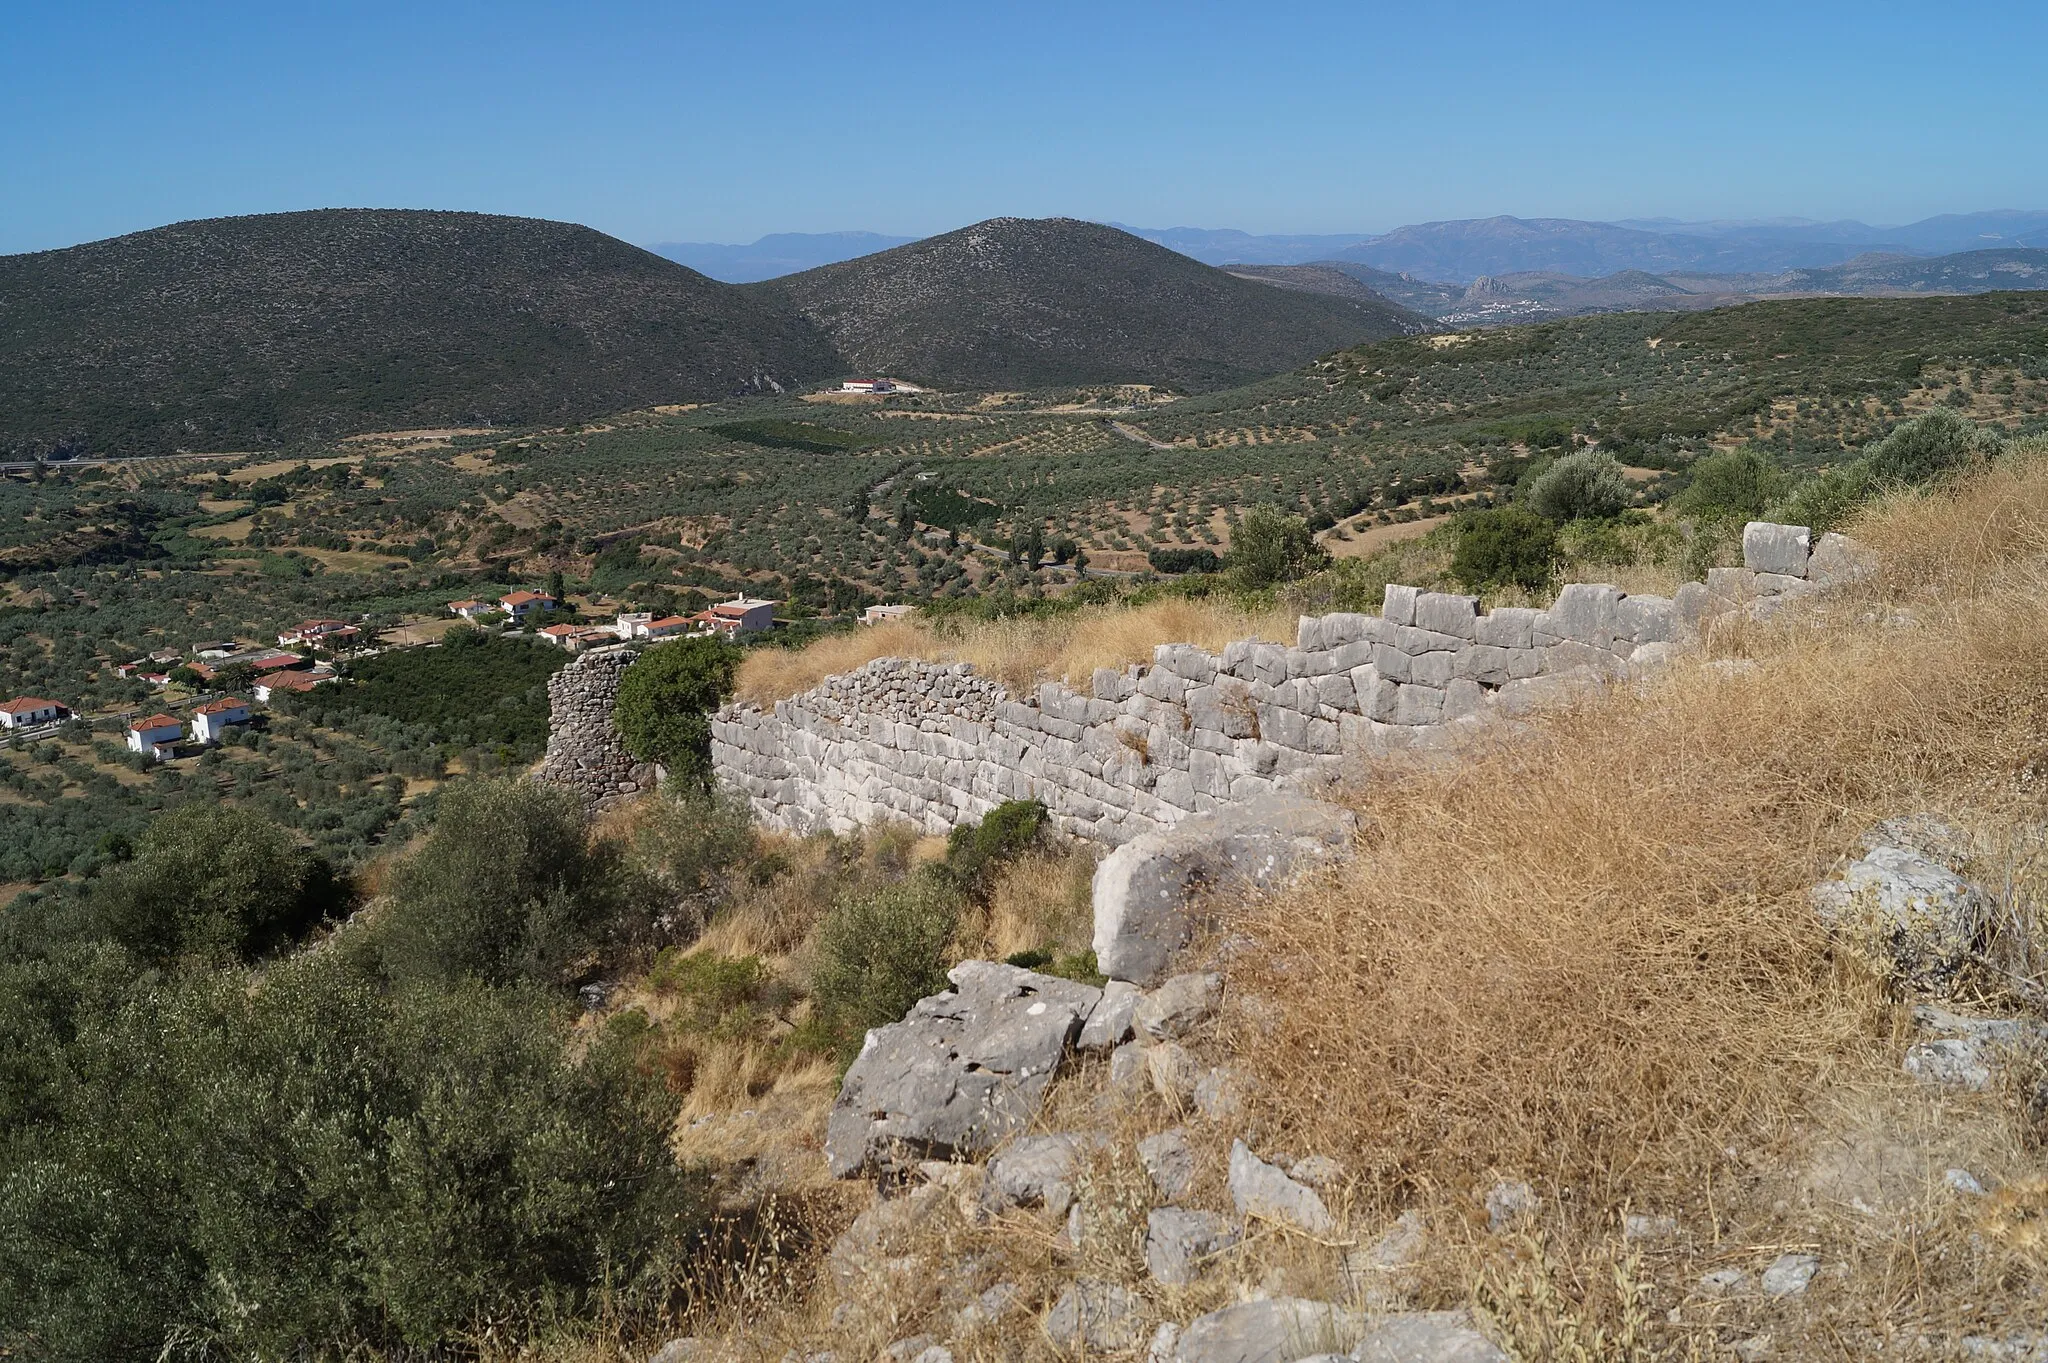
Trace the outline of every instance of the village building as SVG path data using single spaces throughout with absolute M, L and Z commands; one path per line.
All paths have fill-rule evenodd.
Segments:
M 249 723 L 251 713 L 247 703 L 236 697 L 225 697 L 200 705 L 194 712 L 193 733 L 196 740 L 205 744 L 215 744 L 220 742 L 229 726 Z
M 669 616 L 648 621 L 637 630 L 637 638 L 657 639 L 677 636 L 687 632 L 691 627 L 693 617 Z
M 655 618 L 652 612 L 631 612 L 618 614 L 614 630 L 616 637 L 622 640 L 629 640 L 639 637 L 645 637 L 644 630 Z
M 915 607 L 905 604 L 879 604 L 866 607 L 859 618 L 859 622 L 864 625 L 875 625 L 885 621 L 905 618 L 913 612 Z
M 567 624 L 558 624 L 541 628 L 536 633 L 550 642 L 572 653 L 591 647 L 615 644 L 619 637 L 609 628 Z
M 463 600 L 448 604 L 450 612 L 466 620 L 474 622 L 482 616 L 496 612 L 498 608 L 495 603 L 478 600 Z
M 741 634 L 767 631 L 773 628 L 773 607 L 778 603 L 771 600 L 749 598 L 744 595 L 731 601 L 720 603 L 689 618 L 695 633 L 731 638 Z
M 67 707 L 57 702 L 35 697 L 23 697 L 0 703 L 0 729 L 12 730 L 37 727 L 67 718 L 71 712 Z
M 256 683 L 251 692 L 258 703 L 268 704 L 281 695 L 306 692 L 318 685 L 334 680 L 336 674 L 326 669 L 310 669 L 305 671 L 289 670 L 274 673 Z
M 896 386 L 891 380 L 880 378 L 874 379 L 854 379 L 843 381 L 840 392 L 851 393 L 880 394 L 896 391 Z
M 281 647 L 298 646 L 312 646 L 331 647 L 334 640 L 357 636 L 361 632 L 344 621 L 320 619 L 307 621 L 278 635 L 277 642 Z
M 164 760 L 175 755 L 176 745 L 183 735 L 183 724 L 174 717 L 159 713 L 130 723 L 127 732 L 127 743 L 131 751 L 148 756 L 155 760 Z
M 500 599 L 498 605 L 513 621 L 520 621 L 533 612 L 555 609 L 559 603 L 548 594 L 521 590 L 510 593 Z

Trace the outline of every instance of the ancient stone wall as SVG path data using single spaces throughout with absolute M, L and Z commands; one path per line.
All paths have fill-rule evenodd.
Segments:
M 534 779 L 572 789 L 593 814 L 654 785 L 658 768 L 637 762 L 623 745 L 614 718 L 619 679 L 638 653 L 622 645 L 585 651 L 549 679 L 550 741 Z
M 1593 583 L 1568 585 L 1549 609 L 1505 608 L 1481 613 L 1474 597 L 1389 586 L 1381 615 L 1339 614 L 1301 618 L 1295 646 L 1242 641 L 1213 654 L 1186 643 L 1160 645 L 1150 665 L 1098 670 L 1085 691 L 1050 681 L 1020 695 L 962 665 L 884 658 L 768 708 L 731 704 L 713 718 L 712 758 L 720 780 L 745 795 L 764 824 L 794 831 L 848 831 L 877 820 L 906 821 L 940 833 L 1014 798 L 1038 798 L 1062 831 L 1112 846 L 1189 817 L 1261 795 L 1360 778 L 1372 760 L 1409 747 L 1447 744 L 1474 729 L 1656 665 L 1717 611 L 1770 612 L 1785 600 L 1862 570 L 1860 552 L 1836 535 L 1814 544 L 1804 528 L 1756 524 L 1745 533 L 1745 568 L 1720 570 L 1668 600 Z M 610 692 L 568 678 L 608 654 L 592 654 L 558 676 L 558 710 L 579 737 L 550 742 L 549 764 L 583 789 L 613 793 L 637 784 L 610 728 Z

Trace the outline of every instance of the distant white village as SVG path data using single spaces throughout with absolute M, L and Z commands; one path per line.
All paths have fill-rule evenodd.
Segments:
M 190 686 L 203 697 L 192 709 L 189 723 L 166 711 L 126 719 L 127 749 L 158 761 L 174 757 L 187 742 L 208 746 L 220 743 L 231 727 L 252 722 L 252 704 L 268 706 L 279 696 L 303 692 L 335 680 L 340 675 L 330 661 L 362 649 L 365 642 L 361 626 L 337 619 L 311 619 L 278 634 L 276 647 L 225 641 L 197 643 L 185 652 L 166 649 L 115 667 L 116 674 L 164 691 L 176 684 Z M 571 652 L 639 640 L 654 641 L 683 637 L 736 637 L 773 630 L 776 601 L 743 595 L 689 615 L 619 614 L 612 625 L 553 623 L 536 629 L 533 636 Z M 469 599 L 449 603 L 448 612 L 470 623 L 520 626 L 563 608 L 563 602 L 544 591 L 516 590 L 493 600 Z M 25 695 L 0 703 L 0 731 L 17 738 L 36 738 L 75 717 L 72 708 L 59 701 Z M 250 701 L 233 694 L 205 698 L 206 691 L 224 676 L 248 690 Z M 871 607 L 868 612 L 897 612 L 908 608 Z

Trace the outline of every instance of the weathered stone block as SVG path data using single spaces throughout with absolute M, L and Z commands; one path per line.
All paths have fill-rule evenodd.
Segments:
M 1775 574 L 1803 579 L 1807 578 L 1811 544 L 1811 532 L 1807 527 L 1751 521 L 1745 526 L 1742 537 L 1744 567 L 1756 572 Z
M 1822 534 L 1812 550 L 1807 563 L 1807 577 L 1816 587 L 1829 588 L 1868 580 L 1877 572 L 1878 562 L 1875 553 L 1845 536 L 1832 532 Z
M 1478 598 L 1437 592 L 1424 592 L 1417 595 L 1414 605 L 1414 625 L 1419 628 L 1465 640 L 1473 640 Z
M 1383 619 L 1394 625 L 1413 625 L 1415 600 L 1420 591 L 1412 586 L 1389 584 L 1385 587 L 1381 614 Z
M 1562 640 L 1572 641 L 1603 649 L 1611 648 L 1615 632 L 1621 591 L 1612 585 L 1575 583 L 1564 586 L 1551 609 L 1540 613 L 1532 624 L 1533 632 L 1553 635 Z
M 1474 642 L 1506 648 L 1527 648 L 1532 646 L 1533 623 L 1539 612 L 1532 608 L 1499 608 L 1475 619 L 1473 636 Z

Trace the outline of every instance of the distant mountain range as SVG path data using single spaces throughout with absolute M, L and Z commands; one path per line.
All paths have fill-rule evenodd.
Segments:
M 1118 227 L 1209 265 L 1290 265 L 1336 260 L 1440 282 L 1466 284 L 1482 277 L 1538 271 L 1597 278 L 1623 271 L 1734 273 L 1778 272 L 1840 265 L 1872 252 L 1930 256 L 1992 248 L 2048 247 L 2048 211 L 2002 210 L 1931 218 L 1892 228 L 1845 220 L 1694 221 L 1642 219 L 1611 222 L 1503 217 L 1412 224 L 1382 234 L 1260 235 L 1225 229 Z M 909 239 L 850 233 L 770 235 L 749 246 L 674 244 L 650 248 L 719 279 L 743 283 L 833 263 L 903 244 Z
M 1971 251 L 1933 257 L 1870 253 L 1836 266 L 1768 272 L 1737 273 L 1620 271 L 1595 278 L 1554 271 L 1521 271 L 1481 277 L 1465 285 L 1445 283 L 1340 260 L 1294 265 L 1232 265 L 1229 272 L 1249 280 L 1350 299 L 1369 291 L 1450 326 L 1505 324 L 1597 312 L 1707 309 L 1772 297 L 1821 296 L 1878 297 L 2048 289 L 2048 249 L 2013 248 Z
M 1113 382 L 1210 389 L 1294 367 L 1342 346 L 1428 328 L 1428 321 L 1384 300 L 1266 288 L 1109 227 L 1069 220 L 1002 219 L 767 283 L 727 284 L 581 225 L 469 213 L 398 210 L 323 210 L 182 223 L 62 250 L 0 257 L 0 451 L 18 454 L 247 449 L 372 430 L 445 425 L 516 425 L 581 420 L 630 407 L 784 390 L 874 371 L 938 387 L 989 389 Z
M 757 282 L 879 252 L 917 240 L 911 237 L 888 236 L 871 232 L 851 231 L 812 234 L 782 233 L 767 235 L 748 245 L 705 243 L 661 243 L 648 246 L 648 250 L 718 280 L 731 283 Z

